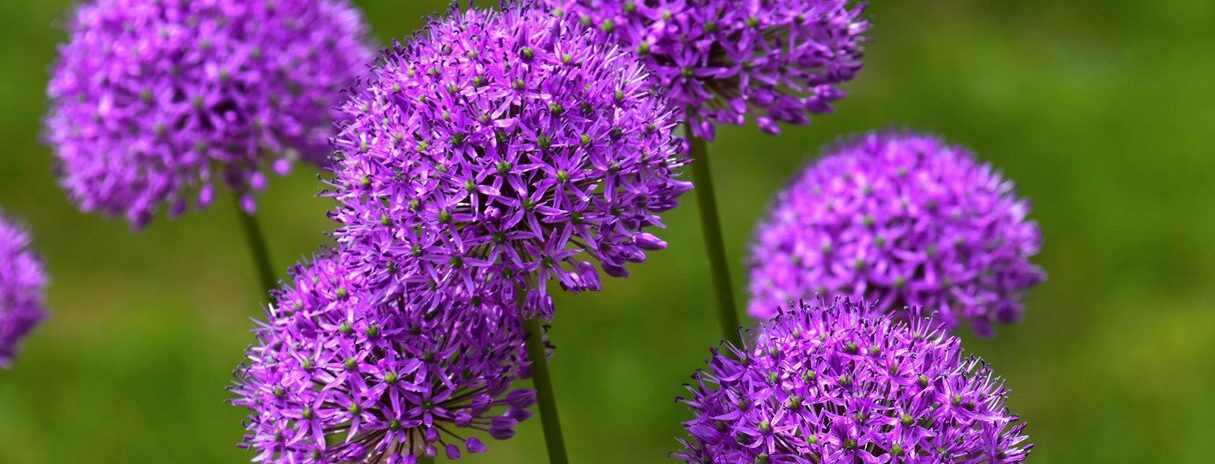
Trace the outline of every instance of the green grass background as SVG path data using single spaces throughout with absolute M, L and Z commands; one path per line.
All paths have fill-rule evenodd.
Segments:
M 1039 261 L 1050 279 L 1029 296 L 1025 324 L 1004 328 L 994 340 L 967 339 L 967 348 L 993 362 L 1012 388 L 1011 407 L 1029 421 L 1036 463 L 1209 462 L 1215 429 L 1215 81 L 1215 3 L 1205 0 L 1144 2 L 1058 1 L 877 0 L 868 9 L 875 26 L 864 69 L 836 113 L 775 138 L 751 128 L 726 128 L 711 147 L 737 294 L 743 299 L 745 246 L 768 198 L 825 144 L 848 134 L 895 126 L 935 131 L 972 148 L 1018 182 L 1021 192 L 1031 197 L 1046 240 Z M 240 361 L 260 299 L 229 198 L 175 221 L 158 219 L 144 232 L 132 233 L 124 222 L 78 213 L 55 183 L 49 150 L 38 142 L 48 67 L 64 34 L 57 26 L 70 4 L 65 0 L 7 0 L 0 3 L 0 206 L 29 222 L 54 281 L 49 291 L 50 320 L 32 335 L 13 369 L 0 373 L 0 463 L 207 463 L 247 461 L 249 455 L 236 448 L 244 412 L 225 404 L 232 369 Z M 552 364 L 565 432 L 574 463 L 664 462 L 688 413 L 673 400 L 718 337 L 693 195 L 684 206 L 668 214 L 670 249 L 631 269 L 633 277 L 606 281 L 602 293 L 559 297 L 553 339 L 559 348 Z M 261 213 L 279 270 L 326 242 L 328 202 L 313 197 L 320 188 L 315 171 L 303 166 L 261 196 Z M 359 1 L 381 41 L 403 36 L 423 24 L 422 16 L 442 9 L 446 0 Z M 515 440 L 490 443 L 490 452 L 466 463 L 536 463 L 544 459 L 539 423 L 526 421 Z

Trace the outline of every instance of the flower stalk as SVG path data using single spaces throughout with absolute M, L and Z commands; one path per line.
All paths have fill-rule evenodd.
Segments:
M 243 207 L 241 203 L 241 195 L 233 195 L 236 200 L 236 212 L 248 245 L 249 249 L 262 291 L 267 294 L 275 288 L 275 278 L 267 246 L 257 218 Z
M 560 425 L 553 386 L 547 360 L 547 351 L 544 340 L 540 318 L 531 318 L 526 320 L 524 326 L 526 333 L 526 346 L 531 366 L 532 377 L 537 396 L 541 422 L 544 433 L 550 464 L 568 464 L 568 458 Z
M 687 131 L 691 147 L 693 180 L 697 196 L 704 240 L 717 301 L 719 318 L 723 339 L 737 345 L 741 343 L 739 330 L 741 325 L 738 316 L 726 256 L 719 212 L 716 200 L 710 165 L 707 155 L 707 144 L 704 139 L 693 135 L 690 126 Z

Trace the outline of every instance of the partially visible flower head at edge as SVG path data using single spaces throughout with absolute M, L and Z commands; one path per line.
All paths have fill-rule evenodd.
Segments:
M 479 436 L 507 439 L 514 435 L 514 426 L 531 415 L 527 410 L 535 401 L 534 391 L 510 388 L 514 380 L 531 376 L 518 311 L 492 296 L 498 292 L 488 292 L 471 303 L 449 300 L 432 309 L 412 305 L 401 299 L 377 305 L 363 289 L 363 280 L 340 253 L 329 252 L 295 268 L 267 311 L 267 321 L 256 329 L 257 341 L 248 349 L 246 362 L 238 369 L 234 404 L 250 409 L 244 445 L 256 451 L 254 462 L 328 463 L 333 462 L 415 464 L 419 456 L 459 458 L 463 452 L 480 453 L 487 449 Z
M 24 228 L 9 221 L 0 210 L 0 367 L 9 367 L 17 351 L 18 345 L 31 330 L 45 318 L 44 298 L 47 281 L 42 262 L 30 248 L 30 237 Z
M 721 352 L 714 350 L 707 370 L 697 372 L 688 388 L 692 396 L 682 400 L 695 416 L 684 424 L 691 437 L 680 440 L 684 447 L 673 456 L 694 463 L 960 463 L 986 464 L 1023 462 L 1032 448 L 1023 432 L 1025 424 L 1007 410 L 1007 388 L 985 363 L 973 357 L 964 357 L 959 338 L 946 335 L 932 320 L 913 311 L 909 322 L 901 322 L 863 301 L 837 298 L 796 306 L 765 323 L 754 333 L 756 341 L 740 348 L 726 343 Z
M 662 2 L 639 0 L 542 0 L 557 14 L 599 31 L 599 36 L 616 42 L 638 53 L 676 106 L 686 111 L 694 135 L 712 140 L 717 124 L 741 125 L 752 117 L 764 132 L 779 134 L 779 122 L 803 125 L 810 123 L 810 115 L 832 112 L 830 104 L 846 95 L 837 86 L 856 77 L 862 65 L 861 56 L 869 23 L 860 16 L 865 6 L 846 0 L 683 0 Z
M 341 89 L 351 85 L 373 56 L 361 16 L 346 0 L 282 0 L 276 1 L 210 0 L 181 1 L 87 0 L 78 7 L 68 24 L 69 41 L 61 46 L 49 87 L 50 107 L 45 135 L 57 158 L 56 171 L 73 201 L 84 211 L 124 216 L 138 229 L 166 206 L 171 217 L 183 213 L 193 201 L 200 209 L 212 203 L 217 181 L 239 192 L 244 210 L 255 210 L 254 192 L 266 188 L 266 169 L 285 175 L 297 157 L 324 162 Z
M 807 168 L 775 198 L 769 218 L 758 227 L 751 255 L 751 315 L 760 318 L 770 317 L 785 302 L 818 294 L 863 297 L 885 310 L 897 311 L 907 306 L 921 306 L 934 311 L 948 330 L 966 324 L 981 336 L 993 336 L 995 325 L 1020 321 L 1022 293 L 1044 280 L 1044 273 L 1029 260 L 1040 249 L 1041 237 L 1037 224 L 1027 218 L 1031 203 L 1017 194 L 1014 184 L 989 165 L 978 162 L 970 151 L 935 137 L 908 132 L 878 132 L 860 136 L 829 149 L 824 157 Z
M 607 275 L 624 277 L 626 263 L 646 261 L 646 251 L 665 248 L 666 244 L 647 230 L 664 226 L 658 214 L 677 206 L 677 197 L 692 186 L 675 178 L 686 161 L 684 142 L 671 134 L 679 121 L 653 87 L 643 67 L 631 53 L 596 39 L 592 33 L 540 11 L 507 3 L 501 10 L 457 9 L 432 21 L 427 29 L 386 51 L 368 81 L 343 105 L 349 116 L 334 144 L 337 155 L 332 195 L 341 203 L 332 216 L 343 225 L 335 234 L 344 249 L 359 256 L 385 297 L 396 295 L 425 299 L 435 294 L 455 295 L 490 282 L 506 282 L 506 292 L 522 291 L 524 315 L 552 318 L 553 304 L 546 285 L 552 280 L 572 292 L 600 289 L 598 264 Z

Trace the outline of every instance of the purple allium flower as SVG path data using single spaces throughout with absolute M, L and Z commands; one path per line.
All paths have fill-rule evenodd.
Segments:
M 772 316 L 780 305 L 817 294 L 861 296 L 888 311 L 918 305 L 934 311 L 948 330 L 966 322 L 982 337 L 994 334 L 993 323 L 1015 323 L 1022 314 L 1021 293 L 1045 279 L 1043 272 L 1028 260 L 1038 252 L 1041 240 L 1037 224 L 1026 219 L 1030 202 L 1017 196 L 1014 185 L 988 165 L 977 162 L 971 152 L 931 136 L 892 132 L 869 134 L 834 148 L 775 198 L 770 218 L 759 226 L 752 252 L 750 314 L 761 319 Z
M 532 390 L 510 390 L 512 381 L 530 375 L 520 318 L 488 292 L 483 300 L 430 309 L 419 308 L 400 299 L 375 305 L 364 290 L 360 272 L 351 269 L 340 254 L 328 253 L 292 270 L 291 283 L 275 294 L 265 323 L 256 330 L 257 342 L 248 350 L 246 363 L 238 370 L 234 404 L 251 409 L 244 446 L 256 450 L 255 462 L 325 463 L 338 462 L 414 464 L 419 456 L 434 456 L 441 451 L 449 459 L 457 459 L 464 450 L 475 454 L 486 450 L 478 436 L 485 432 L 497 440 L 513 437 L 515 424 L 531 416 L 527 410 L 536 400 Z
M 764 132 L 779 133 L 778 121 L 802 125 L 809 124 L 809 115 L 831 112 L 830 103 L 845 96 L 836 86 L 853 78 L 861 68 L 862 42 L 869 23 L 860 17 L 863 6 L 848 6 L 848 0 L 543 0 L 556 14 L 572 19 L 637 52 L 655 73 L 674 104 L 686 109 L 695 136 L 713 139 L 715 123 L 743 124 L 750 115 Z
M 16 353 L 18 343 L 45 317 L 44 304 L 44 292 L 47 281 L 41 261 L 29 248 L 30 240 L 25 230 L 9 222 L 0 214 L 0 367 L 8 367 Z
M 958 337 L 948 336 L 929 319 L 913 314 L 910 322 L 901 322 L 867 303 L 840 298 L 830 301 L 821 299 L 813 306 L 804 304 L 762 325 L 756 342 L 740 349 L 728 344 L 724 354 L 714 350 L 707 370 L 694 374 L 690 398 L 682 400 L 696 416 L 684 423 L 691 437 L 680 440 L 684 447 L 674 457 L 697 463 L 933 463 L 1011 463 L 1024 461 L 1032 446 L 1022 432 L 1026 425 L 1006 408 L 1007 388 L 982 360 L 964 356 Z
M 671 134 L 678 120 L 655 93 L 641 64 L 628 52 L 597 40 L 591 33 L 537 10 L 505 5 L 503 11 L 453 10 L 447 17 L 433 21 L 425 32 L 386 51 L 371 80 L 344 105 L 350 117 L 334 143 L 337 153 L 334 196 L 343 204 L 333 215 L 344 227 L 336 235 L 343 248 L 362 255 L 387 295 L 405 294 L 424 299 L 432 288 L 467 287 L 503 277 L 524 291 L 526 315 L 551 317 L 553 309 L 545 284 L 555 278 L 566 291 L 598 290 L 600 280 L 592 258 L 611 276 L 626 276 L 625 263 L 645 261 L 645 251 L 664 248 L 666 243 L 643 229 L 664 226 L 657 214 L 677 206 L 676 198 L 692 186 L 675 178 L 685 159 L 682 141 Z
M 68 43 L 62 46 L 48 91 L 52 106 L 46 123 L 48 142 L 54 147 L 61 183 L 83 211 L 125 216 L 134 227 L 142 227 L 165 204 L 171 216 L 184 212 L 192 198 L 203 208 L 213 200 L 216 176 L 243 195 L 242 203 L 249 212 L 255 208 L 252 193 L 266 187 L 265 167 L 284 175 L 297 156 L 322 161 L 329 151 L 326 145 L 341 90 L 355 81 L 356 74 L 372 58 L 359 13 L 344 0 L 288 0 L 266 1 L 224 0 L 85 0 L 70 23 Z

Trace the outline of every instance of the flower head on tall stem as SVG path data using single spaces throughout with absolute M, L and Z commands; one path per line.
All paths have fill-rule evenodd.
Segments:
M 869 23 L 860 17 L 863 8 L 842 0 L 543 0 L 555 14 L 598 31 L 600 35 L 635 51 L 655 74 L 674 104 L 686 110 L 693 135 L 712 140 L 716 124 L 742 124 L 752 117 L 765 132 L 779 133 L 779 122 L 807 125 L 811 114 L 831 112 L 830 103 L 845 96 L 838 85 L 854 78 L 861 68 L 862 42 Z
M 914 315 L 904 323 L 862 301 L 838 298 L 792 308 L 755 331 L 756 340 L 741 347 L 726 344 L 721 351 L 714 350 L 707 370 L 694 374 L 690 397 L 684 400 L 695 416 L 684 424 L 690 436 L 674 456 L 689 463 L 1023 463 L 1032 446 L 1022 432 L 1026 425 L 1006 409 L 1007 391 L 1003 382 L 980 359 L 964 357 L 959 338 L 946 335 L 931 319 Z
M 47 280 L 41 260 L 30 250 L 30 240 L 27 232 L 21 227 L 10 222 L 0 213 L 0 367 L 8 367 L 16 353 L 19 342 L 45 317 L 44 296 Z
M 414 464 L 421 457 L 445 456 L 457 460 L 463 452 L 480 453 L 487 448 L 478 436 L 506 439 L 514 435 L 514 426 L 531 416 L 527 410 L 536 400 L 533 390 L 511 389 L 512 381 L 530 375 L 521 322 L 511 303 L 493 299 L 502 292 L 488 291 L 469 304 L 457 299 L 446 299 L 436 308 L 421 308 L 399 299 L 381 304 L 363 290 L 364 278 L 340 253 L 330 252 L 294 269 L 289 283 L 276 293 L 265 322 L 256 330 L 257 342 L 248 350 L 246 363 L 238 369 L 234 404 L 250 409 L 244 445 L 256 451 L 255 462 L 329 463 L 338 462 Z
M 686 161 L 681 141 L 671 133 L 679 121 L 656 94 L 642 66 L 630 52 L 599 41 L 589 32 L 537 10 L 507 4 L 501 11 L 471 9 L 434 20 L 424 32 L 384 52 L 371 78 L 343 105 L 350 117 L 333 143 L 338 152 L 332 194 L 341 204 L 332 216 L 343 225 L 335 234 L 342 246 L 372 266 L 386 262 L 391 268 L 371 269 L 385 295 L 424 299 L 436 293 L 411 289 L 440 289 L 445 296 L 490 280 L 510 281 L 523 290 L 525 315 L 552 318 L 553 308 L 546 284 L 555 279 L 566 291 L 598 290 L 599 272 L 592 259 L 610 276 L 625 276 L 625 263 L 645 261 L 647 252 L 667 245 L 647 230 L 664 226 L 658 214 L 677 206 L 676 198 L 692 186 L 675 178 Z
M 949 145 L 936 137 L 900 132 L 868 134 L 839 145 L 805 171 L 775 199 L 769 218 L 759 226 L 752 252 L 750 314 L 762 318 L 771 317 L 781 304 L 818 294 L 863 297 L 885 310 L 899 310 L 907 306 L 922 306 L 934 311 L 948 330 L 966 323 L 982 336 L 994 335 L 994 324 L 1016 322 L 1022 314 L 1021 294 L 1044 279 L 1042 271 L 1028 260 L 1039 250 L 1041 239 L 1037 224 L 1027 219 L 1030 202 L 1017 196 L 1014 185 L 989 165 L 979 163 L 968 149 Z
M 142 227 L 165 205 L 170 215 L 182 214 L 192 201 L 203 208 L 212 202 L 218 180 L 241 193 L 244 207 L 251 212 L 256 207 L 251 193 L 266 188 L 266 169 L 284 175 L 298 156 L 321 163 L 328 153 L 327 140 L 341 89 L 352 84 L 371 56 L 360 14 L 344 0 L 289 0 L 267 1 L 223 0 L 85 0 L 68 24 L 69 41 L 61 46 L 48 91 L 51 100 L 46 135 L 55 152 L 61 183 L 82 210 L 125 216 L 134 227 Z

